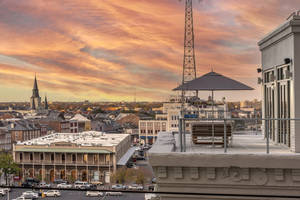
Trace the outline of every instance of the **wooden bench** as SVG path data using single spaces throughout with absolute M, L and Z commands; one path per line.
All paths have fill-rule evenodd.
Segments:
M 222 121 L 215 121 L 213 122 L 206 121 L 202 122 L 196 122 L 191 125 L 192 133 L 192 142 L 195 144 L 212 145 L 212 144 L 225 146 L 224 145 L 224 122 Z M 230 141 L 232 137 L 231 130 L 231 125 L 230 123 L 226 123 L 226 138 L 227 146 L 229 143 L 229 139 Z

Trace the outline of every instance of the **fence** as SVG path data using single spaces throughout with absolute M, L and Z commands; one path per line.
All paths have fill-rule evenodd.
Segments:
M 223 138 L 224 144 L 224 153 L 227 153 L 227 147 L 228 149 L 227 140 L 227 128 L 226 124 L 231 123 L 233 126 L 232 134 L 236 134 L 238 127 L 236 126 L 237 122 L 242 122 L 246 123 L 247 122 L 255 126 L 254 130 L 255 130 L 256 134 L 260 133 L 260 127 L 264 127 L 261 130 L 264 135 L 265 141 L 266 153 L 269 154 L 270 152 L 270 138 L 276 143 L 280 143 L 290 147 L 291 143 L 291 132 L 295 130 L 295 128 L 291 129 L 291 121 L 295 122 L 299 122 L 300 118 L 179 118 L 179 135 L 180 151 L 185 153 L 186 149 L 186 134 L 192 130 L 186 131 L 187 124 L 189 125 L 195 122 L 207 122 L 207 124 L 211 124 L 212 128 L 211 134 L 212 140 L 212 146 L 214 147 L 214 138 L 215 129 L 214 131 L 215 123 L 221 121 L 224 125 L 224 134 Z M 297 124 L 293 122 L 294 126 Z

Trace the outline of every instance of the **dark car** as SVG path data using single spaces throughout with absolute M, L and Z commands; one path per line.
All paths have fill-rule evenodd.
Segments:
M 26 181 L 22 183 L 21 186 L 24 187 L 32 187 L 35 185 L 31 182 L 26 182 Z
M 139 160 L 145 160 L 145 157 L 141 156 L 137 156 L 136 159 Z
M 66 183 L 68 182 L 62 179 L 55 179 L 53 183 L 56 184 Z
M 149 191 L 154 191 L 154 185 L 149 185 L 148 188 Z

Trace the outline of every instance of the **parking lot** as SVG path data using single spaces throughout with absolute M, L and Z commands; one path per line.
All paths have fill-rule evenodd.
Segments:
M 100 199 L 107 200 L 116 200 L 120 199 L 125 200 L 144 200 L 144 194 L 136 193 L 122 193 L 122 196 L 116 196 L 96 197 L 87 197 L 85 196 L 86 192 L 84 191 L 74 191 L 60 190 L 61 194 L 61 196 L 59 197 L 50 197 L 42 198 L 46 200 L 48 199 L 51 200 L 57 199 L 61 199 L 80 200 L 84 199 L 91 200 L 102 200 Z M 22 195 L 23 192 L 28 191 L 28 189 L 12 189 L 10 193 L 9 200 L 14 199 Z M 0 197 L 0 200 L 6 200 L 8 199 L 7 196 L 2 196 L 4 197 Z M 39 199 L 43 199 L 40 197 L 39 197 Z

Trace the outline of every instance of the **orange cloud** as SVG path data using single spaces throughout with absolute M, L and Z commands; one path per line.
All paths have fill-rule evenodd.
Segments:
M 9 87 L 23 88 L 28 94 L 19 95 L 15 93 L 8 95 L 19 100 L 25 100 L 29 98 L 32 85 L 32 77 L 36 71 L 42 89 L 53 100 L 79 100 L 88 99 L 97 101 L 102 100 L 132 100 L 135 90 L 139 100 L 164 100 L 181 81 L 183 51 L 184 3 L 171 0 L 157 0 L 147 1 L 133 0 L 129 2 L 120 0 L 111 1 L 107 0 L 100 1 L 96 0 L 63 0 L 44 1 L 34 0 L 12 0 L 1 2 L 0 13 L 0 80 L 3 84 L 2 90 L 6 92 Z M 259 1 L 229 0 L 204 0 L 200 3 L 194 3 L 195 46 L 197 70 L 197 74 L 201 75 L 211 69 L 245 82 L 253 87 L 257 87 L 255 69 L 260 62 L 257 41 L 267 33 L 283 22 L 298 4 L 297 0 L 284 1 L 280 0 Z M 245 94 L 245 98 L 259 97 L 260 90 Z

